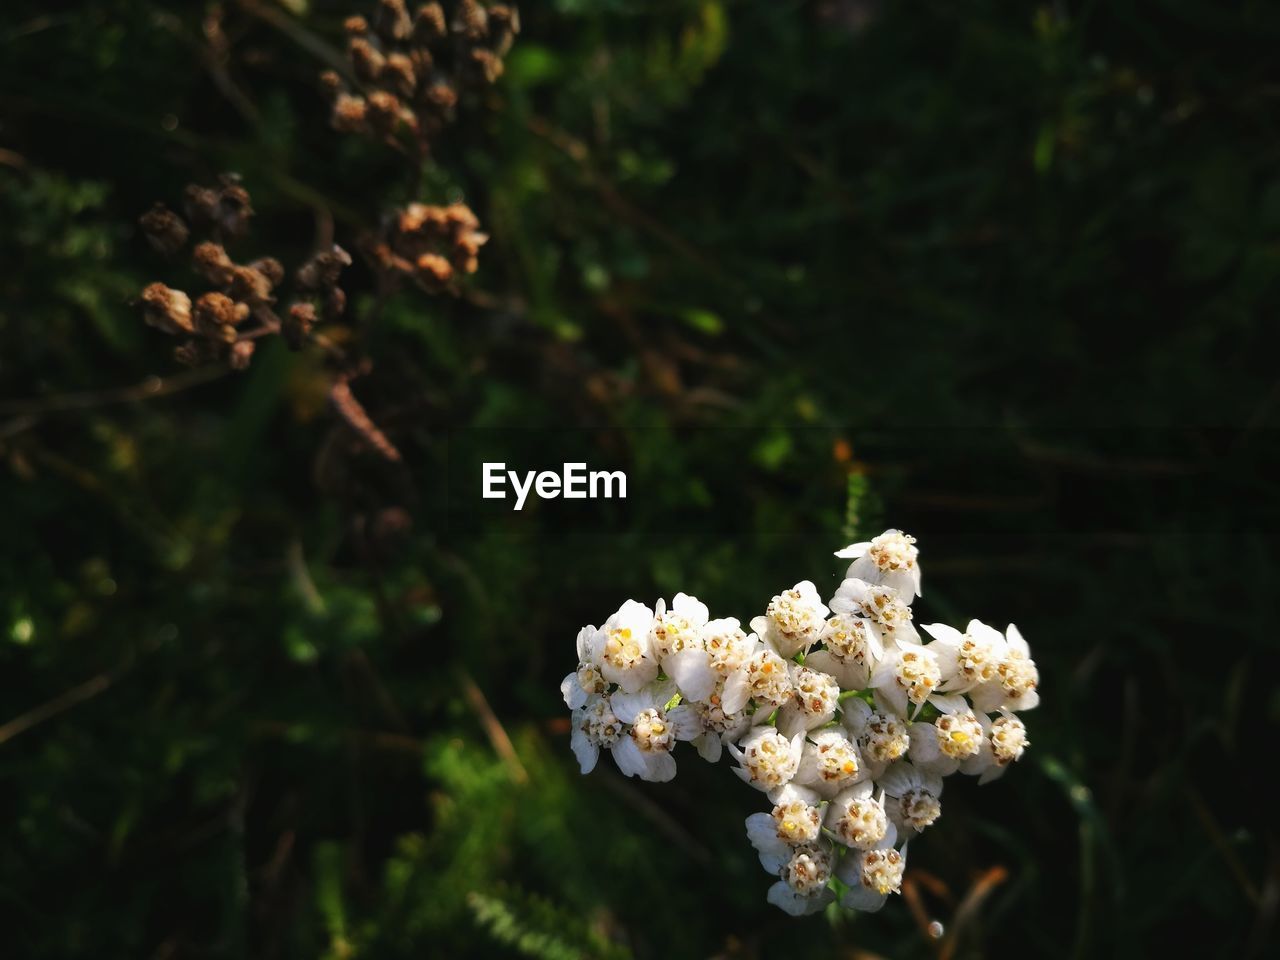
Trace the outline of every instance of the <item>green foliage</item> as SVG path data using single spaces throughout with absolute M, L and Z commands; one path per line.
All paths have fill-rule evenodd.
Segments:
M 624 960 L 631 954 L 615 946 L 584 926 L 580 915 L 561 909 L 536 896 L 512 892 L 503 897 L 472 893 L 469 903 L 478 923 L 486 929 L 497 942 L 509 946 L 522 955 L 547 960 L 572 960 L 585 957 L 597 957 L 603 960 Z

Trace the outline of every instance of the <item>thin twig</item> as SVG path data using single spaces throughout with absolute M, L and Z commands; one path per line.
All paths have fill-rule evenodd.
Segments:
M 982 906 L 994 890 L 1008 879 L 1009 873 L 1005 867 L 997 865 L 992 867 L 979 876 L 967 893 L 955 911 L 939 953 L 940 960 L 950 960 L 955 954 L 959 940 L 959 934 L 977 915 Z
M 238 6 L 247 13 L 261 20 L 284 34 L 304 49 L 344 76 L 351 78 L 350 66 L 344 57 L 331 45 L 284 12 L 276 7 L 262 4 L 256 0 L 238 0 Z
M 75 410 L 93 409 L 103 406 L 140 401 L 173 394 L 219 379 L 229 373 L 229 367 L 210 365 L 165 378 L 150 376 L 136 385 L 93 391 L 53 395 L 48 397 L 5 401 L 0 401 L 0 416 L 38 416 Z
M 459 673 L 465 697 L 477 716 L 494 749 L 506 765 L 514 781 L 522 784 L 528 782 L 528 773 L 519 758 L 512 742 L 505 729 L 494 713 L 483 693 L 465 668 L 460 668 Z
M 95 697 L 107 690 L 127 668 L 126 664 L 109 671 L 98 675 L 68 690 L 56 697 L 36 707 L 0 726 L 0 745 L 36 726 L 55 717 L 79 704 Z
M 1215 847 L 1226 862 L 1234 878 L 1249 901 L 1256 907 L 1260 905 L 1260 893 L 1250 878 L 1240 858 L 1220 828 L 1208 805 L 1196 789 L 1188 785 L 1184 788 L 1186 795 L 1197 817 L 1201 822 Z

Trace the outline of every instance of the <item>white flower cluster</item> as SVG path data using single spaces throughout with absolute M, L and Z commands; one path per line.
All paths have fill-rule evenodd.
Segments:
M 1038 673 L 1025 640 L 1012 624 L 1004 634 L 974 619 L 963 631 L 939 623 L 922 626 L 933 642 L 924 642 L 913 624 L 912 602 L 922 591 L 915 538 L 892 530 L 835 554 L 854 561 L 828 607 L 808 580 L 778 594 L 744 632 L 737 618 L 711 619 L 706 605 L 683 593 L 652 608 L 629 600 L 600 627 L 585 626 L 577 637 L 578 667 L 560 686 L 573 715 L 571 746 L 585 774 L 594 768 L 602 748 L 610 751 L 622 773 L 660 782 L 676 776 L 675 742 L 690 741 L 702 758 L 715 763 L 727 749 L 742 780 L 765 793 L 772 808 L 746 819 L 747 834 L 766 870 L 780 879 L 768 891 L 768 900 L 794 916 L 816 912 L 835 900 L 853 910 L 876 911 L 901 885 L 908 841 L 939 819 L 943 778 L 958 771 L 990 782 L 1021 756 L 1028 744 L 1025 726 L 1015 713 L 1036 706 Z

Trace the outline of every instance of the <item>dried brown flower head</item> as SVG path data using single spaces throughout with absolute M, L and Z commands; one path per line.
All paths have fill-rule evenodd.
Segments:
M 196 229 L 210 231 L 217 237 L 239 237 L 247 232 L 250 219 L 254 213 L 248 191 L 242 185 L 238 176 L 233 174 L 223 174 L 215 187 L 188 185 L 184 198 L 184 208 L 188 219 Z
M 193 303 L 189 294 L 155 282 L 144 289 L 140 297 L 146 322 L 169 334 L 190 337 L 174 351 L 179 363 L 196 364 L 225 360 L 234 369 L 245 370 L 254 354 L 257 338 L 281 333 L 292 348 L 300 348 L 310 334 L 318 315 L 329 321 L 340 316 L 346 299 L 338 284 L 341 272 L 352 259 L 337 245 L 312 257 L 298 269 L 295 285 L 303 302 L 292 304 L 283 322 L 275 311 L 276 293 L 287 277 L 283 264 L 275 257 L 263 257 L 246 264 L 235 263 L 221 239 L 244 230 L 252 213 L 251 197 L 237 178 L 224 175 L 214 187 L 191 185 L 185 191 L 186 206 L 195 228 L 214 236 L 196 244 L 192 252 L 192 268 L 212 289 L 199 294 Z M 140 219 L 144 230 L 160 252 L 171 252 L 185 243 L 192 227 L 159 203 Z
M 171 256 L 184 246 L 189 236 L 189 230 L 181 218 L 162 203 L 156 202 L 151 209 L 140 218 L 139 222 L 144 234 L 155 249 L 165 256 Z
M 413 203 L 393 214 L 388 220 L 379 239 L 370 252 L 373 260 L 384 271 L 405 277 L 431 293 L 447 291 L 456 292 L 459 275 L 474 273 L 478 265 L 478 251 L 488 238 L 479 228 L 479 220 L 467 205 L 458 203 L 442 206 Z
M 144 319 L 150 325 L 170 334 L 190 333 L 194 330 L 190 297 L 183 291 L 171 289 L 162 283 L 157 282 L 149 285 L 143 290 L 140 298 L 144 309 Z
M 332 70 L 321 75 L 321 85 L 332 102 L 331 122 L 336 130 L 384 141 L 412 144 L 421 155 L 428 152 L 430 138 L 452 119 L 461 95 L 482 90 L 493 83 L 503 74 L 503 62 L 520 27 L 516 8 L 503 4 L 484 5 L 474 0 L 456 0 L 451 19 L 439 2 L 420 5 L 412 15 L 403 0 L 379 0 L 370 21 L 361 16 L 350 16 L 343 26 L 348 37 L 347 54 L 358 89 L 349 90 Z

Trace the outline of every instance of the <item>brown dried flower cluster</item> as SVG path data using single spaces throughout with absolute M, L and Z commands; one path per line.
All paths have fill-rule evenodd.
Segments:
M 185 338 L 175 350 L 175 358 L 189 366 L 224 359 L 235 369 L 245 370 L 253 355 L 258 337 L 281 333 L 292 348 L 299 348 L 318 319 L 335 320 L 345 310 L 346 296 L 338 285 L 340 271 L 352 261 L 339 246 L 316 254 L 296 271 L 294 284 L 298 296 L 281 319 L 276 312 L 277 292 L 286 277 L 280 260 L 267 256 L 242 265 L 232 260 L 221 240 L 246 234 L 253 211 L 249 193 L 234 175 L 223 175 L 215 187 L 188 186 L 185 195 L 185 220 L 159 202 L 139 219 L 143 231 L 154 248 L 169 257 L 181 251 L 194 231 L 211 238 L 195 244 L 191 256 L 192 269 L 211 288 L 194 299 L 186 292 L 158 282 L 148 285 L 140 296 L 145 322 L 169 334 Z
M 479 228 L 479 220 L 469 207 L 462 203 L 439 206 L 412 203 L 394 212 L 385 223 L 380 237 L 368 252 L 380 270 L 411 280 L 429 293 L 457 292 L 456 280 L 461 275 L 474 273 L 477 269 L 479 248 L 489 239 Z
M 485 6 L 475 0 L 461 0 L 453 5 L 453 17 L 448 19 L 440 2 L 424 3 L 411 15 L 404 0 L 379 0 L 372 22 L 362 16 L 350 16 L 345 24 L 348 57 L 357 86 L 353 91 L 334 70 L 323 73 L 320 80 L 333 101 L 331 121 L 336 130 L 393 142 L 406 135 L 425 154 L 432 136 L 453 119 L 459 97 L 492 84 L 503 73 L 504 59 L 520 27 L 516 8 L 496 3 Z

